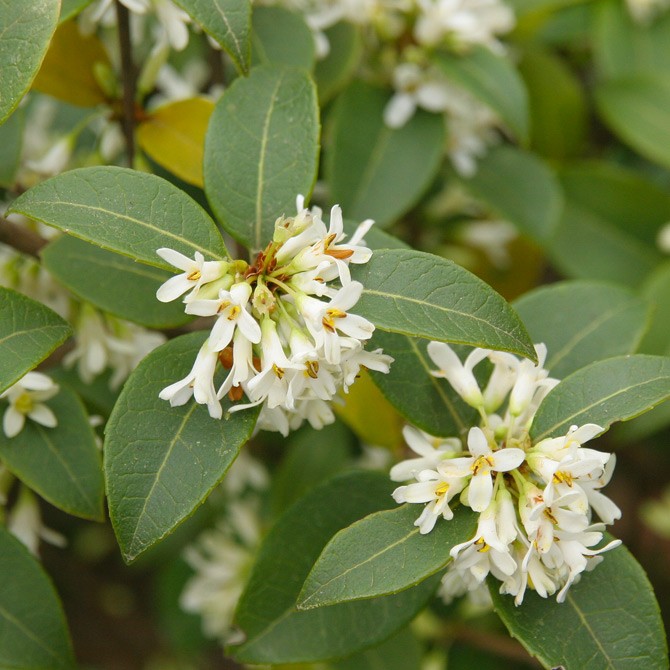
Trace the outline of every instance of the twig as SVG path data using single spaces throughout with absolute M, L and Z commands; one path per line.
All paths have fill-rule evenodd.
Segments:
M 453 632 L 453 639 L 468 645 L 525 665 L 530 668 L 541 668 L 542 666 L 535 659 L 531 657 L 521 645 L 515 640 L 504 636 L 489 632 L 484 633 L 480 630 L 471 629 L 465 626 L 457 626 Z
M 133 167 L 135 152 L 135 141 L 134 137 L 135 125 L 136 70 L 132 58 L 132 47 L 130 35 L 130 29 L 129 10 L 117 0 L 115 1 L 116 8 L 121 62 L 121 71 L 123 86 L 123 128 L 129 167 Z
M 22 253 L 38 258 L 40 250 L 49 242 L 36 233 L 19 225 L 13 223 L 3 218 L 0 218 L 0 243 L 4 243 Z

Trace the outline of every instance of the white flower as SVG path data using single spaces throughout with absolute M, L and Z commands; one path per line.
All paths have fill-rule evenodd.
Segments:
M 186 306 L 185 313 L 203 316 L 219 316 L 210 335 L 211 348 L 215 351 L 222 351 L 232 340 L 236 326 L 251 343 L 258 343 L 261 339 L 261 328 L 247 310 L 247 306 L 251 293 L 251 286 L 245 282 L 233 285 L 230 290 L 220 289 L 218 299 L 214 300 L 205 299 L 189 301 Z
M 462 447 L 461 441 L 456 438 L 436 438 L 410 425 L 403 427 L 403 436 L 408 446 L 421 457 L 400 462 L 391 468 L 390 477 L 393 481 L 405 481 L 411 478 L 416 473 L 426 469 L 433 469 L 444 459 L 454 456 Z
M 222 418 L 222 409 L 215 390 L 213 379 L 218 358 L 218 353 L 212 350 L 207 339 L 200 348 L 192 369 L 185 378 L 166 387 L 159 394 L 160 399 L 169 401 L 171 406 L 180 406 L 185 404 L 193 396 L 198 404 L 207 404 L 209 413 L 212 418 Z
M 472 427 L 468 434 L 468 448 L 471 456 L 450 459 L 442 463 L 437 467 L 445 474 L 452 477 L 467 477 L 471 475 L 468 493 L 468 504 L 474 511 L 483 512 L 489 505 L 493 491 L 492 472 L 506 472 L 517 468 L 525 460 L 525 452 L 517 448 L 503 448 L 493 452 L 484 431 L 477 427 Z
M 427 352 L 432 361 L 438 366 L 439 370 L 430 372 L 433 376 L 447 379 L 451 385 L 466 403 L 476 408 L 483 407 L 484 399 L 478 383 L 474 376 L 473 367 L 486 358 L 490 351 L 482 349 L 474 349 L 467 357 L 465 363 L 461 363 L 458 357 L 447 343 L 431 341 L 427 347 Z
M 27 418 L 43 426 L 51 428 L 57 426 L 57 419 L 53 412 L 43 401 L 50 399 L 58 393 L 59 387 L 47 376 L 41 373 L 32 371 L 27 373 L 17 382 L 0 395 L 0 399 L 5 399 L 9 402 L 9 406 L 5 411 L 3 418 L 3 431 L 8 438 L 16 437 L 24 427 Z
M 18 499 L 10 511 L 7 518 L 7 529 L 25 545 L 33 555 L 38 556 L 40 539 L 57 547 L 64 547 L 66 543 L 66 538 L 43 524 L 38 501 L 28 487 L 22 486 Z
M 227 270 L 228 263 L 221 261 L 205 261 L 203 255 L 196 251 L 193 260 L 178 252 L 168 248 L 159 248 L 156 253 L 166 261 L 184 272 L 169 279 L 157 290 L 156 297 L 162 302 L 169 302 L 188 292 L 185 300 L 194 299 L 201 286 L 221 278 Z
M 449 502 L 464 488 L 464 479 L 457 477 L 449 477 L 439 471 L 426 469 L 416 475 L 417 483 L 407 485 L 396 488 L 392 494 L 394 499 L 398 503 L 427 503 L 414 525 L 419 526 L 421 535 L 428 533 L 433 529 L 438 517 L 442 516 L 445 520 L 453 519 L 453 513 L 449 506 Z

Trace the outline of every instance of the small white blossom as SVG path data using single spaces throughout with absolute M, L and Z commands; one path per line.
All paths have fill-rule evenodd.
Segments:
M 9 405 L 3 415 L 3 431 L 8 438 L 14 437 L 20 433 L 24 426 L 27 418 L 45 427 L 52 428 L 57 425 L 57 419 L 54 413 L 44 402 L 55 396 L 59 390 L 59 386 L 52 381 L 48 376 L 41 373 L 32 371 L 27 373 L 17 382 L 1 394 L 0 398 L 8 401 Z

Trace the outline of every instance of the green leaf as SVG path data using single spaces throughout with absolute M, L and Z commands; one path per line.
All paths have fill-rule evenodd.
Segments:
M 322 105 L 329 101 L 347 85 L 354 75 L 363 53 L 363 42 L 359 28 L 353 24 L 342 21 L 324 31 L 330 45 L 330 49 L 326 57 L 318 60 L 315 67 L 314 74 L 320 101 Z
M 412 250 L 394 249 L 375 252 L 369 262 L 352 272 L 352 277 L 363 284 L 364 289 L 355 311 L 371 321 L 380 329 L 424 338 L 483 347 L 517 353 L 535 360 L 535 352 L 521 321 L 505 300 L 485 283 L 455 263 L 434 255 Z
M 293 68 L 274 66 L 262 66 L 254 68 L 248 79 L 238 79 L 225 92 L 217 104 L 211 119 L 206 139 L 204 172 L 206 193 L 210 204 L 228 232 L 235 238 L 258 251 L 272 238 L 275 219 L 283 214 L 292 215 L 295 210 L 295 199 L 298 194 L 309 195 L 316 176 L 318 150 L 319 118 L 314 84 L 305 72 Z
M 227 254 L 223 240 L 214 223 L 204 209 L 174 185 L 157 176 L 124 168 L 108 166 L 76 169 L 61 174 L 37 185 L 14 201 L 11 210 L 60 229 L 86 241 L 154 266 L 175 270 L 155 253 L 158 248 L 167 247 L 192 257 L 196 250 L 209 259 L 226 260 Z
M 73 670 L 76 665 L 61 604 L 51 582 L 39 564 L 19 541 L 0 525 L 0 641 L 0 667 L 20 670 Z
M 337 476 L 314 489 L 286 512 L 268 534 L 260 550 L 246 589 L 238 605 L 237 623 L 246 636 L 246 641 L 232 651 L 235 658 L 243 663 L 270 663 L 307 662 L 345 656 L 380 642 L 405 625 L 427 601 L 436 587 L 437 579 L 431 578 L 420 585 L 399 594 L 366 601 L 341 604 L 309 611 L 296 611 L 295 602 L 306 576 L 325 545 L 336 532 L 367 514 L 396 505 L 391 498 L 392 483 L 383 474 L 370 472 L 354 472 Z
M 633 286 L 639 285 L 654 268 L 660 259 L 660 254 L 654 249 L 621 230 L 598 214 L 567 200 L 559 225 L 550 245 L 549 252 L 556 267 L 570 277 L 605 281 Z
M 159 269 L 137 263 L 126 257 L 103 249 L 69 236 L 62 236 L 49 244 L 41 253 L 44 265 L 49 270 L 50 274 L 80 298 L 105 311 L 127 320 L 152 328 L 168 328 L 182 325 L 193 318 L 184 313 L 182 302 L 162 303 L 156 299 L 156 291 L 172 274 Z M 91 281 L 95 277 L 104 277 L 104 281 Z
M 566 196 L 572 203 L 591 212 L 616 227 L 618 231 L 631 237 L 634 242 L 641 242 L 656 250 L 656 240 L 659 228 L 670 219 L 670 193 L 650 178 L 633 170 L 606 161 L 585 161 L 578 163 L 574 163 L 560 172 L 560 179 Z
M 644 355 L 631 355 L 598 361 L 573 373 L 552 389 L 541 404 L 535 416 L 530 432 L 534 442 L 550 437 L 558 437 L 566 434 L 570 426 L 594 423 L 606 430 L 614 422 L 628 420 L 652 408 L 670 397 L 670 358 Z
M 521 143 L 526 143 L 529 133 L 528 98 L 524 83 L 514 67 L 506 57 L 496 55 L 484 47 L 477 47 L 465 55 L 440 54 L 436 55 L 436 64 L 450 80 L 464 88 L 476 98 L 496 112 Z
M 14 0 L 0 0 L 0 83 L 0 124 L 9 116 L 27 91 L 41 64 L 57 24 L 60 10 L 60 0 L 43 0 L 39 2 L 18 2 Z
M 305 610 L 351 601 L 377 597 L 397 593 L 417 584 L 446 567 L 451 560 L 449 553 L 454 546 L 470 539 L 475 533 L 478 516 L 470 510 L 459 510 L 451 521 L 440 520 L 429 534 L 421 535 L 414 522 L 424 507 L 408 504 L 395 509 L 373 513 L 339 532 L 329 541 L 308 576 L 298 598 L 298 609 Z
M 434 436 L 452 437 L 465 435 L 476 419 L 476 411 L 465 403 L 446 380 L 435 377 L 430 373 L 437 368 L 427 354 L 427 341 L 398 334 L 376 330 L 369 346 L 370 351 L 379 347 L 395 359 L 388 374 L 370 371 L 370 376 L 390 403 L 411 423 Z
M 595 64 L 600 75 L 604 78 L 610 79 L 649 72 L 667 73 L 670 64 L 670 14 L 660 14 L 651 21 L 638 24 L 630 15 L 628 6 L 614 0 L 607 0 L 596 4 L 595 19 L 592 34 Z
M 290 436 L 283 459 L 273 476 L 270 493 L 270 506 L 275 517 L 315 486 L 345 468 L 352 458 L 355 439 L 352 434 L 342 423 L 338 421 L 319 430 L 306 426 Z
M 157 396 L 163 388 L 185 376 L 193 366 L 196 354 L 205 337 L 205 333 L 197 332 L 176 338 L 155 350 L 143 360 L 127 381 L 106 427 L 105 468 L 110 515 L 124 559 L 129 562 L 168 534 L 197 508 L 221 480 L 253 430 L 258 410 L 237 412 L 222 420 L 210 418 L 206 407 L 191 401 L 180 407 L 172 407 Z M 229 406 L 224 399 L 224 415 Z
M 527 328 L 534 342 L 546 344 L 548 352 L 544 367 L 550 371 L 551 376 L 561 379 L 594 361 L 632 353 L 636 350 L 650 317 L 650 304 L 625 288 L 598 282 L 573 281 L 559 283 L 535 289 L 516 301 L 514 306 Z
M 667 168 L 670 167 L 670 77 L 666 74 L 647 74 L 615 79 L 602 84 L 596 90 L 596 102 L 602 118 L 619 138 L 643 156 Z
M 313 34 L 301 15 L 290 11 L 282 7 L 267 7 L 259 6 L 254 9 L 252 17 L 252 61 L 254 65 L 261 64 L 273 64 L 299 67 L 309 70 L 313 69 L 315 62 L 315 46 Z
M 562 59 L 553 55 L 550 51 L 534 48 L 525 52 L 519 67 L 528 91 L 531 120 L 531 147 L 541 155 L 547 158 L 561 160 L 581 155 L 587 135 L 588 113 L 584 92 L 579 81 Z
M 25 109 L 18 109 L 0 128 L 0 187 L 5 188 L 13 188 L 15 184 L 16 174 L 19 167 L 21 154 L 23 143 L 23 136 L 25 124 Z
M 70 326 L 57 314 L 42 304 L 10 289 L 0 287 L 0 393 L 12 385 L 43 360 L 72 334 Z
M 516 225 L 521 232 L 538 241 L 544 241 L 550 236 L 557 224 L 561 213 L 563 203 L 560 185 L 556 177 L 546 164 L 535 155 L 510 146 L 502 145 L 491 150 L 479 161 L 476 173 L 464 181 L 467 187 L 477 197 L 490 206 L 494 213 Z
M 499 595 L 497 585 L 490 587 L 495 609 L 511 633 L 545 667 L 586 668 L 590 670 L 633 669 L 663 670 L 668 667 L 667 647 L 658 605 L 645 573 L 624 546 L 605 554 L 603 562 L 591 572 L 585 572 L 578 583 L 571 587 L 564 603 L 557 603 L 552 599 L 543 599 L 534 592 L 527 592 L 522 605 L 515 608 L 513 596 Z
M 339 96 L 329 136 L 330 145 L 326 165 L 326 176 L 334 201 L 340 204 L 347 218 L 359 220 L 373 218 L 379 226 L 386 226 L 401 216 L 416 203 L 435 177 L 442 161 L 445 142 L 444 124 L 441 116 L 419 110 L 406 125 L 398 129 L 391 129 L 384 124 L 383 115 L 389 96 L 387 92 L 357 80 Z
M 423 652 L 422 646 L 410 629 L 406 628 L 381 644 L 373 648 L 332 664 L 332 670 L 415 670 L 421 667 Z
M 20 433 L 12 438 L 8 438 L 0 431 L 0 460 L 18 477 L 26 484 L 55 506 L 70 514 L 99 521 L 104 520 L 103 502 L 104 492 L 100 452 L 96 444 L 94 433 L 82 404 L 76 394 L 63 386 L 54 397 L 46 402 L 57 418 L 59 424 L 53 428 L 45 427 L 28 419 Z
M 649 354 L 670 355 L 670 341 L 668 337 L 670 330 L 670 262 L 666 262 L 653 273 L 642 288 L 642 293 L 651 303 L 653 307 L 651 326 L 645 335 L 640 346 L 640 352 Z
M 243 74 L 247 74 L 250 63 L 251 5 L 250 0 L 176 0 L 176 4 L 182 7 L 204 30 L 220 44 L 233 61 L 238 70 Z

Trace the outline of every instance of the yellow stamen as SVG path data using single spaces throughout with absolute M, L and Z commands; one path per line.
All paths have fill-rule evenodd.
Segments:
M 475 543 L 476 545 L 480 545 L 478 552 L 482 553 L 486 553 L 490 550 L 490 546 L 486 543 L 483 537 L 480 537 Z
M 217 312 L 219 313 L 223 312 L 226 308 L 230 306 L 230 301 L 222 301 L 219 306 Z
M 241 309 L 239 306 L 235 305 L 230 310 L 230 312 L 228 316 L 228 320 L 235 320 L 239 315 L 241 311 Z
M 442 496 L 446 494 L 450 487 L 450 486 L 447 482 L 443 482 L 436 488 L 435 493 L 438 496 Z
M 557 484 L 564 483 L 571 487 L 573 486 L 573 478 L 571 474 L 567 472 L 563 471 L 556 471 L 553 476 L 553 482 Z
M 192 281 L 196 281 L 200 279 L 202 275 L 200 270 L 194 270 L 194 271 L 190 273 L 187 277 L 188 280 Z
M 275 364 L 273 364 L 273 370 L 275 374 L 280 380 L 283 379 L 285 373 L 284 369 L 283 369 L 279 367 Z
M 35 404 L 33 399 L 29 392 L 24 392 L 18 397 L 14 403 L 14 406 L 17 411 L 25 415 L 30 413 L 33 409 Z
M 306 364 L 305 376 L 309 376 L 311 378 L 315 379 L 318 377 L 319 365 L 319 361 L 307 361 Z
M 471 467 L 471 469 L 474 475 L 477 475 L 479 471 L 483 468 L 490 468 L 494 466 L 494 462 L 491 456 L 479 456 L 475 461 Z

